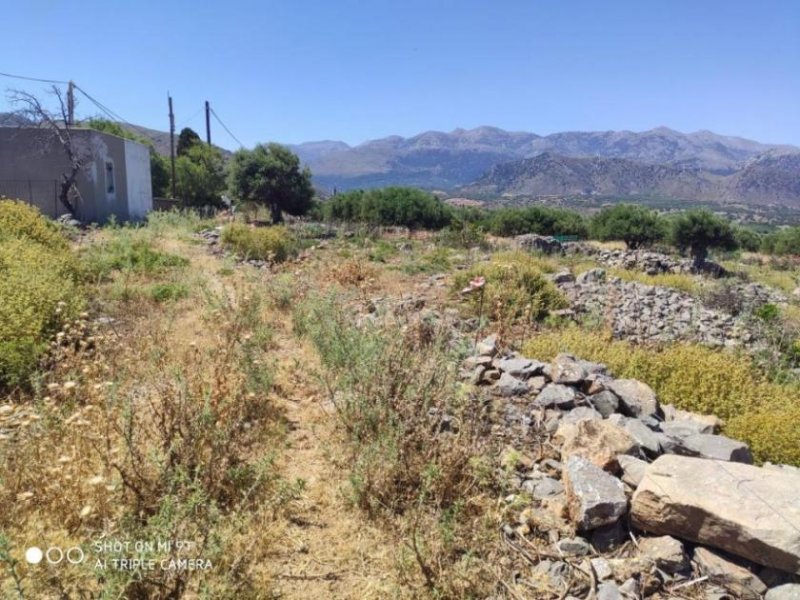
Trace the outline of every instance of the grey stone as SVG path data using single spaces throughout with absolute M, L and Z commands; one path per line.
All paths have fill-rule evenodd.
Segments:
M 660 424 L 660 428 L 662 432 L 672 437 L 683 438 L 703 432 L 704 427 L 694 422 L 686 420 L 688 421 L 666 421 Z
M 667 573 L 672 574 L 686 570 L 689 565 L 688 557 L 686 556 L 683 545 L 680 541 L 670 536 L 659 536 L 661 537 L 641 538 L 638 543 L 639 551 L 646 557 L 654 561 L 657 567 Z
M 495 392 L 502 396 L 516 396 L 528 393 L 529 389 L 527 384 L 523 381 L 512 376 L 507 373 L 502 373 L 494 388 Z
M 645 461 L 635 457 L 623 454 L 619 454 L 616 458 L 619 465 L 623 472 L 622 481 L 635 489 L 639 484 L 643 478 L 648 465 Z
M 698 567 L 701 574 L 707 576 L 710 581 L 727 589 L 740 598 L 748 600 L 759 600 L 767 590 L 766 585 L 753 573 L 746 568 L 729 560 L 716 552 L 704 547 L 699 547 L 695 549 L 693 558 Z
M 544 366 L 544 363 L 523 358 L 506 358 L 493 361 L 493 366 L 510 375 L 524 379 L 541 373 Z
M 702 458 L 738 462 L 748 464 L 752 464 L 753 458 L 747 444 L 721 435 L 705 434 L 695 434 L 682 438 L 682 444 L 690 453 Z
M 478 366 L 489 367 L 492 363 L 492 358 L 489 356 L 476 355 L 467 357 L 463 362 L 463 367 L 468 370 L 471 370 Z
M 573 456 L 568 460 L 563 476 L 568 499 L 570 517 L 579 529 L 590 530 L 616 522 L 627 511 L 627 500 L 622 483 L 583 457 Z
M 573 388 L 568 386 L 550 383 L 543 388 L 534 401 L 535 406 L 550 407 L 555 407 L 565 409 L 574 407 L 579 397 L 577 391 Z
M 659 405 L 655 394 L 651 388 L 646 384 L 637 380 L 629 379 L 618 379 L 609 381 L 604 385 L 620 399 L 620 411 L 632 417 L 651 416 L 656 416 L 659 412 Z
M 476 348 L 476 354 L 483 356 L 494 356 L 497 352 L 497 335 L 493 334 L 485 338 L 477 343 Z
M 577 423 L 584 420 L 600 420 L 603 418 L 601 414 L 591 407 L 585 406 L 580 406 L 571 410 L 562 417 L 561 422 L 564 423 Z
M 556 545 L 558 552 L 564 555 L 573 556 L 583 556 L 589 553 L 590 547 L 587 541 L 579 536 L 574 538 L 568 538 L 560 540 Z
M 800 487 L 800 475 L 765 469 L 740 463 L 670 455 L 663 455 L 647 468 L 645 475 L 632 498 L 631 521 L 638 528 L 658 535 L 669 535 L 721 549 L 763 565 L 781 569 L 793 573 L 800 573 L 800 528 L 787 525 L 800 523 L 800 503 L 797 499 L 797 491 Z
M 769 589 L 765 596 L 765 600 L 800 600 L 800 584 L 796 584 L 788 583 L 790 584 L 785 584 Z
M 569 270 L 563 270 L 551 276 L 551 279 L 554 283 L 559 284 L 570 283 L 575 281 L 575 277 Z
M 612 391 L 604 390 L 586 397 L 587 402 L 592 406 L 604 417 L 608 417 L 616 412 L 619 406 L 619 399 Z
M 585 272 L 578 275 L 576 279 L 576 283 L 581 284 L 591 283 L 602 282 L 606 280 L 606 271 L 600 268 L 596 268 Z
M 613 414 L 607 420 L 623 428 L 634 440 L 637 444 L 651 456 L 657 456 L 660 452 L 660 445 L 658 436 L 640 420 L 623 416 L 618 414 Z
M 619 586 L 619 591 L 625 598 L 629 598 L 636 599 L 640 598 L 640 593 L 639 584 L 637 580 L 633 578 L 628 578 L 624 583 Z
M 624 600 L 624 598 L 615 582 L 605 582 L 598 585 L 596 597 L 597 600 Z
M 544 499 L 556 496 L 564 492 L 563 484 L 559 481 L 548 477 L 544 477 L 536 479 L 524 481 L 523 488 L 530 493 L 535 499 Z
M 558 384 L 575 385 L 580 383 L 587 377 L 588 373 L 577 359 L 572 355 L 561 353 L 556 356 L 551 365 L 550 373 L 553 383 Z
M 607 559 L 601 557 L 590 559 L 591 566 L 594 571 L 596 576 L 599 581 L 602 581 L 613 577 L 613 571 Z

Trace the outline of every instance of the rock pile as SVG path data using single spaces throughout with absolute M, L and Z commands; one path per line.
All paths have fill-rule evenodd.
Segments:
M 712 416 L 698 415 L 660 404 L 653 390 L 643 382 L 613 378 L 605 366 L 560 353 L 551 364 L 498 351 L 496 338 L 490 337 L 477 344 L 476 353 L 462 364 L 462 376 L 495 396 L 494 410 L 500 414 L 494 433 L 507 442 L 499 463 L 519 492 L 506 500 L 524 508 L 504 530 L 509 540 L 531 541 L 552 546 L 534 568 L 542 593 L 563 592 L 568 581 L 584 580 L 583 592 L 593 593 L 597 598 L 684 597 L 671 594 L 675 589 L 705 587 L 706 597 L 762 598 L 793 598 L 800 590 L 800 503 L 800 469 L 784 466 L 755 467 L 747 445 L 719 434 L 720 420 Z
M 553 279 L 570 301 L 572 313 L 576 316 L 601 319 L 609 324 L 615 337 L 638 342 L 654 342 L 691 341 L 714 347 L 729 346 L 740 346 L 758 348 L 759 342 L 745 321 L 724 312 L 706 307 L 700 299 L 674 289 L 648 285 L 606 276 L 604 269 L 594 269 L 581 274 L 576 278 L 566 272 L 557 274 Z
M 552 236 L 543 236 L 535 234 L 525 234 L 514 237 L 514 244 L 520 249 L 535 252 L 541 252 L 545 254 L 564 254 L 564 245 Z

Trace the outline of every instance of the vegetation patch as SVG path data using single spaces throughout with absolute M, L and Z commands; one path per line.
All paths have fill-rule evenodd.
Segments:
M 689 274 L 677 273 L 663 273 L 652 275 L 636 270 L 617 268 L 609 268 L 607 271 L 608 276 L 617 277 L 623 280 L 637 282 L 647 285 L 663 287 L 675 289 L 694 295 L 700 292 L 697 278 Z
M 334 296 L 309 298 L 294 311 L 295 332 L 311 341 L 319 353 L 324 369 L 324 379 L 349 448 L 350 481 L 354 500 L 369 516 L 385 519 L 403 538 L 402 556 L 421 574 L 429 596 L 446 598 L 485 597 L 493 590 L 492 555 L 498 540 L 490 521 L 492 475 L 485 458 L 480 422 L 481 402 L 459 388 L 455 367 L 462 357 L 450 350 L 443 333 L 434 329 L 399 328 L 356 327 L 351 317 L 342 311 L 343 299 Z
M 765 376 L 749 357 L 711 349 L 694 344 L 674 344 L 659 348 L 636 346 L 624 341 L 613 340 L 609 332 L 589 331 L 574 326 L 558 330 L 542 332 L 529 341 L 522 350 L 525 355 L 542 360 L 551 360 L 560 352 L 568 352 L 585 359 L 605 363 L 616 377 L 640 379 L 652 387 L 662 402 L 672 404 L 681 409 L 719 416 L 727 422 L 725 433 L 749 443 L 758 460 L 800 465 L 800 422 L 797 418 L 797 398 L 800 393 L 800 386 L 774 383 Z M 766 429 L 759 428 L 768 424 Z
M 24 386 L 37 367 L 39 358 L 46 348 L 50 338 L 66 323 L 75 318 L 85 304 L 79 264 L 65 240 L 54 226 L 34 208 L 20 202 L 2 201 L 0 205 L 0 389 Z
M 231 223 L 222 230 L 221 243 L 246 259 L 264 260 L 275 262 L 283 262 L 295 253 L 297 246 L 296 241 L 285 227 L 281 226 L 259 227 L 253 227 L 239 223 Z
M 477 264 L 465 271 L 459 272 L 454 279 L 453 292 L 459 293 L 469 286 L 470 281 L 478 277 L 483 277 L 486 283 L 481 292 L 467 294 L 464 299 L 471 312 L 477 315 L 481 310 L 492 320 L 506 323 L 521 319 L 529 321 L 541 320 L 554 310 L 566 308 L 568 303 L 555 286 L 544 274 L 541 259 L 523 252 L 511 252 L 494 255 L 491 261 Z

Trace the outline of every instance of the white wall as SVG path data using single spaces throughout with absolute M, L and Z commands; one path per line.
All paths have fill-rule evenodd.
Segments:
M 145 145 L 125 139 L 125 171 L 127 182 L 128 218 L 132 220 L 143 219 L 152 209 L 152 194 L 149 151 Z

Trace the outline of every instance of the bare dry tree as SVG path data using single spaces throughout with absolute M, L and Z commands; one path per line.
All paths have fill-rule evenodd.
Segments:
M 34 95 L 28 92 L 20 90 L 10 90 L 7 97 L 11 103 L 19 107 L 15 113 L 33 126 L 52 132 L 68 158 L 69 166 L 61 176 L 59 196 L 60 201 L 72 215 L 76 214 L 77 203 L 80 199 L 80 193 L 76 183 L 77 177 L 87 166 L 91 158 L 91 153 L 88 146 L 84 141 L 73 135 L 74 129 L 68 117 L 66 103 L 63 93 L 57 86 L 53 85 L 50 91 L 57 99 L 59 107 L 57 112 L 52 112 L 44 107 L 39 99 Z

